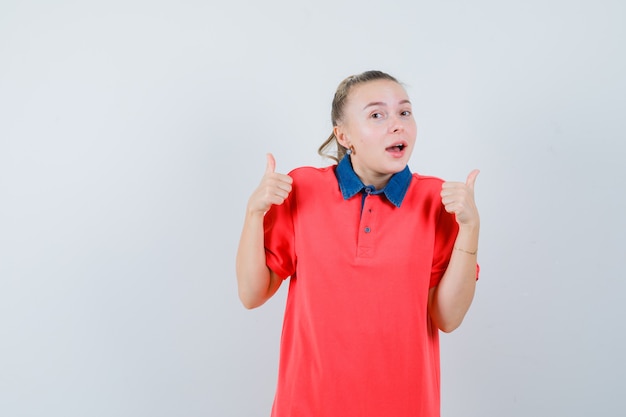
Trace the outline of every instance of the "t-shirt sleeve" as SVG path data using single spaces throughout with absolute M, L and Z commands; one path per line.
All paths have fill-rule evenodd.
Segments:
M 288 198 L 280 205 L 273 205 L 264 217 L 264 239 L 266 259 L 267 266 L 284 280 L 295 273 L 296 258 L 295 253 L 295 239 L 294 232 L 293 211 L 295 204 L 293 200 L 294 192 L 292 191 Z

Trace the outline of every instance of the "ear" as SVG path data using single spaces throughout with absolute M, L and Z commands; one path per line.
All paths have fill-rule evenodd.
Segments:
M 339 144 L 346 148 L 350 148 L 350 143 L 348 139 L 348 136 L 346 132 L 344 127 L 341 125 L 337 125 L 333 127 L 333 132 Z

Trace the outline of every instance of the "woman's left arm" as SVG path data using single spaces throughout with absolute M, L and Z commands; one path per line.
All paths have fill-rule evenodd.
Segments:
M 429 297 L 429 313 L 431 318 L 440 330 L 447 332 L 451 332 L 460 326 L 472 302 L 476 284 L 477 260 L 478 241 L 480 225 L 479 214 L 475 204 L 474 195 L 474 184 L 479 171 L 475 170 L 469 174 L 466 182 L 443 182 L 441 194 L 442 202 L 447 212 L 455 214 L 459 229 L 448 266 L 438 285 L 430 290 Z

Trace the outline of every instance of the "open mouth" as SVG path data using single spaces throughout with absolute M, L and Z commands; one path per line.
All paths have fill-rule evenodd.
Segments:
M 402 143 L 398 143 L 385 149 L 388 151 L 391 152 L 402 152 L 404 148 L 405 149 L 407 145 L 406 145 Z

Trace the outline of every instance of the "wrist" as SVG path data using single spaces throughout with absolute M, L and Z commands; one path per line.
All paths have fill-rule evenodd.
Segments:
M 459 224 L 459 232 L 466 233 L 478 233 L 480 228 L 480 222 L 478 221 L 474 223 Z
M 456 250 L 466 254 L 474 256 L 477 255 L 477 249 L 473 250 L 469 250 L 455 246 L 454 245 L 453 250 Z
M 260 210 L 256 208 L 248 207 L 246 211 L 246 217 L 251 218 L 263 218 L 266 212 L 267 211 Z

